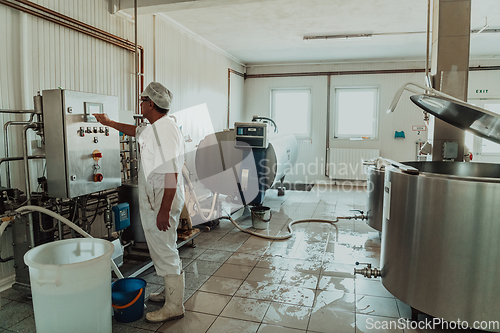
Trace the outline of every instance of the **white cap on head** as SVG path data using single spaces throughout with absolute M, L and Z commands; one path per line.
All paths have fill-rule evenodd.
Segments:
M 173 94 L 159 82 L 151 82 L 140 95 L 142 97 L 147 97 L 151 99 L 157 106 L 163 109 L 169 109 L 173 96 Z

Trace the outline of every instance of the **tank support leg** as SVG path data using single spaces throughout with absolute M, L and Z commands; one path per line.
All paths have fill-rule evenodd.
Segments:
M 414 321 L 418 321 L 419 319 L 419 314 L 422 314 L 422 312 L 412 307 L 411 308 L 411 320 Z

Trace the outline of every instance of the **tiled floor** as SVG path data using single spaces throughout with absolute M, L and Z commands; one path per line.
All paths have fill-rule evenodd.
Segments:
M 354 262 L 372 263 L 379 268 L 380 252 L 380 235 L 363 221 L 343 220 L 334 226 L 321 223 L 296 224 L 294 236 L 290 240 L 272 241 L 250 236 L 238 230 L 228 221 L 222 220 L 220 226 L 196 238 L 197 248 L 183 247 L 180 251 L 186 277 L 185 298 L 186 316 L 182 319 L 171 322 L 154 324 L 146 323 L 144 319 L 128 324 L 119 323 L 113 320 L 113 332 L 187 332 L 191 333 L 252 332 L 265 333 L 298 332 L 404 332 L 400 330 L 371 329 L 374 322 L 395 322 L 400 318 L 410 318 L 411 311 L 409 307 L 395 298 L 384 288 L 379 279 L 370 279 L 353 275 Z M 363 187 L 345 190 L 340 187 L 315 186 L 310 192 L 287 191 L 285 197 L 277 197 L 276 191 L 267 191 L 264 204 L 272 208 L 273 217 L 268 230 L 262 231 L 271 235 L 286 233 L 286 224 L 292 220 L 310 218 L 331 219 L 335 216 L 353 216 L 352 209 L 365 209 L 366 193 Z M 31 301 L 22 293 L 10 289 L 0 293 L 0 332 L 35 332 L 35 325 Z M 161 280 L 151 269 L 142 276 L 148 282 L 146 294 L 161 290 Z M 251 227 L 251 219 L 247 218 L 239 224 L 244 227 Z M 148 311 L 159 309 L 158 305 L 147 302 Z M 406 332 L 422 332 L 417 329 Z

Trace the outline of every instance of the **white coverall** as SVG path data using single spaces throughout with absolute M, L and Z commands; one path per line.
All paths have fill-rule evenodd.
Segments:
M 141 159 L 141 164 L 139 172 L 139 210 L 146 240 L 152 261 L 159 276 L 176 275 L 181 273 L 182 265 L 176 245 L 177 237 L 177 228 L 181 212 L 184 205 L 184 190 L 182 172 L 184 161 L 184 139 L 181 131 L 173 119 L 168 116 L 164 116 L 147 127 L 141 126 L 137 127 L 136 134 L 140 149 Z M 166 231 L 160 231 L 156 225 L 157 215 L 161 206 L 164 190 L 164 178 L 166 173 L 177 173 L 177 187 L 171 207 L 169 220 L 170 228 Z M 160 153 L 160 149 L 152 126 L 156 128 L 164 159 Z

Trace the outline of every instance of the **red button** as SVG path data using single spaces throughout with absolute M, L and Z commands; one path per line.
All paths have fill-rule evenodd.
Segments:
M 99 173 L 98 173 L 94 175 L 94 182 L 102 182 L 103 179 L 103 175 Z

